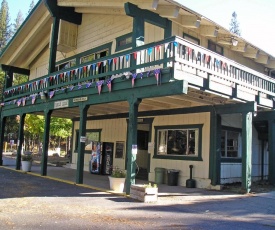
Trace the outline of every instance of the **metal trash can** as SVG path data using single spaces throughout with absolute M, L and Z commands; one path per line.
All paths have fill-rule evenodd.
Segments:
M 179 170 L 169 169 L 167 170 L 168 178 L 168 185 L 173 186 L 177 186 L 178 184 L 178 180 Z
M 155 183 L 158 184 L 163 184 L 164 182 L 164 178 L 165 168 L 157 168 L 159 167 L 155 168 Z

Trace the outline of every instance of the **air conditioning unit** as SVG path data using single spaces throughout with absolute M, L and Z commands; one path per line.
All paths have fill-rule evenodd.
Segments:
M 77 25 L 63 20 L 60 20 L 59 31 L 58 36 L 57 47 L 57 51 L 67 53 L 77 48 Z M 51 31 L 52 33 L 52 29 L 51 27 Z

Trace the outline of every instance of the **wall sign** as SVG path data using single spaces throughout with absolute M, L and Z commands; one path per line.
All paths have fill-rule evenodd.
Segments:
M 73 102 L 78 102 L 87 101 L 88 99 L 88 97 L 81 97 L 77 98 L 75 98 L 74 97 Z
M 119 141 L 117 142 L 116 142 L 115 157 L 116 158 L 123 158 L 124 156 L 124 148 L 125 142 L 121 142 Z
M 69 100 L 61 100 L 63 101 L 58 101 L 54 102 L 54 109 L 61 108 L 69 107 Z

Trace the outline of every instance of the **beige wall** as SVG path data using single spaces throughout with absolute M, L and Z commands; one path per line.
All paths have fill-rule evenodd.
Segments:
M 154 140 L 154 126 L 160 126 L 181 125 L 202 124 L 202 157 L 203 161 L 195 161 L 179 160 L 157 159 L 153 159 L 153 152 L 154 151 L 150 150 L 152 158 L 151 163 L 149 178 L 150 182 L 155 180 L 155 173 L 154 171 L 156 167 L 159 167 L 167 169 L 173 169 L 180 170 L 179 177 L 179 185 L 185 186 L 186 181 L 190 176 L 189 165 L 193 164 L 193 177 L 197 182 L 197 187 L 210 187 L 210 180 L 208 179 L 209 171 L 209 150 L 210 136 L 209 138 L 210 130 L 210 123 L 209 125 L 210 117 L 210 113 L 195 113 L 197 114 L 173 115 L 167 116 L 155 117 L 153 124 L 152 140 Z

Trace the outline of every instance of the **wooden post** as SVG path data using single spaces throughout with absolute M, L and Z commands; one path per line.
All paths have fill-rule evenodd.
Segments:
M 58 17 L 53 17 L 53 24 L 51 37 L 50 52 L 49 67 L 48 72 L 49 74 L 53 72 L 55 72 L 56 55 L 57 49 L 58 34 L 59 30 L 60 20 Z
M 141 99 L 133 98 L 132 98 L 128 100 L 129 106 L 129 121 L 128 125 L 127 142 L 127 166 L 126 187 L 126 194 L 130 195 L 130 190 L 131 184 L 135 184 L 135 180 L 136 172 L 135 173 L 136 167 L 136 154 L 132 154 L 132 150 L 137 144 L 137 129 L 138 107 L 141 102 Z
M 245 192 L 249 193 L 251 189 L 252 171 L 252 115 L 253 117 L 252 112 L 246 112 L 242 113 L 242 188 Z
M 86 126 L 87 116 L 87 112 L 89 108 L 89 105 L 82 104 L 81 106 L 80 104 L 80 118 L 79 131 L 78 150 L 77 164 L 76 181 L 77 184 L 83 184 L 83 175 L 84 165 L 85 147 L 85 142 L 83 142 L 81 141 L 81 137 L 85 137 L 86 135 Z
M 18 143 L 17 149 L 16 166 L 16 170 L 20 170 L 21 162 L 21 155 L 22 149 L 24 138 L 24 126 L 25 118 L 26 114 L 22 114 L 21 116 L 20 114 L 20 121 L 19 126 L 18 139 L 19 145 Z
M 221 116 L 213 109 L 212 111 L 211 109 L 210 126 L 210 145 L 209 174 L 209 178 L 211 179 L 211 183 L 213 186 L 218 185 L 220 184 L 221 164 Z
M 270 184 L 275 185 L 275 125 L 274 116 L 273 118 L 268 120 L 268 148 L 269 152 L 268 161 L 268 180 Z
M 43 143 L 42 149 L 42 153 L 41 170 L 41 174 L 42 176 L 46 176 L 47 175 L 47 171 L 48 153 L 49 138 L 50 130 L 50 125 L 52 110 L 50 110 L 46 109 L 44 112 L 45 119 L 44 130 L 43 140 L 42 145 Z
M 4 136 L 6 121 L 6 117 L 1 117 L 0 132 L 0 166 L 4 165 L 3 164 L 3 146 Z

